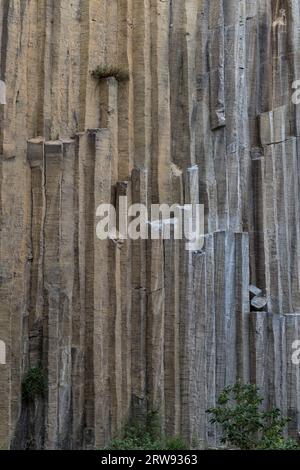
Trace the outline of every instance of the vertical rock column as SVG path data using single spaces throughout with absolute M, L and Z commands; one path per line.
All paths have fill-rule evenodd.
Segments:
M 180 290 L 180 359 L 181 401 L 181 427 L 183 435 L 190 440 L 192 439 L 193 427 L 193 420 L 195 412 L 193 401 L 195 381 L 194 380 L 195 350 L 196 346 L 195 339 L 195 292 L 194 287 L 195 269 L 195 265 L 197 258 L 197 253 L 187 249 L 186 245 L 182 244 L 180 275 L 181 279 Z M 195 204 L 199 203 L 199 179 L 198 167 L 194 166 L 187 169 L 185 173 L 184 196 L 186 204 Z
M 132 375 L 131 379 L 132 389 L 132 404 L 134 417 L 139 418 L 145 417 L 147 403 L 146 396 L 147 392 L 146 385 L 146 327 L 147 305 L 147 272 L 146 268 L 147 264 L 147 240 L 132 240 L 132 297 L 131 336 L 132 340 L 131 347 L 131 357 L 132 363 L 131 367 Z M 132 204 L 139 203 L 148 205 L 148 173 L 144 170 L 134 169 L 132 173 Z
M 264 406 L 266 409 L 268 402 L 267 398 L 268 394 L 268 377 L 267 366 L 268 362 L 267 351 L 268 338 L 267 337 L 268 331 L 267 326 L 268 320 L 266 312 L 253 312 L 250 316 L 250 340 L 251 362 L 251 383 L 255 384 L 260 390 L 260 392 L 264 398 Z
M 249 303 L 249 286 L 250 282 L 249 257 L 249 235 L 246 233 L 235 233 L 235 279 L 234 283 L 235 287 L 235 304 L 236 326 L 236 343 L 237 349 L 236 353 L 237 357 L 237 378 L 244 383 L 249 383 L 250 379 L 250 348 L 249 325 L 249 312 L 250 308 Z
M 151 53 L 150 28 L 151 19 L 150 14 L 150 0 L 142 0 L 138 2 L 133 1 L 133 11 L 132 15 L 133 23 L 132 37 L 133 49 L 132 54 L 133 66 L 132 71 L 133 93 L 134 121 L 134 167 L 145 169 L 149 169 L 151 164 L 151 140 L 152 136 L 151 123 L 151 71 L 150 67 Z
M 46 413 L 46 429 L 45 444 L 47 449 L 56 449 L 58 445 L 58 408 L 59 398 L 58 394 L 59 372 L 59 343 L 60 283 L 61 279 L 59 242 L 60 238 L 61 196 L 63 155 L 62 141 L 54 141 L 45 143 L 45 167 L 46 171 L 45 182 L 46 206 L 44 228 L 45 237 L 44 242 L 45 246 L 44 261 L 44 300 L 45 304 L 44 327 L 44 346 L 46 354 L 46 363 L 48 375 Z
M 229 196 L 228 179 L 228 173 L 226 157 L 226 144 L 225 135 L 226 116 L 224 62 L 225 32 L 223 2 L 219 0 L 209 3 L 209 21 L 208 44 L 209 70 L 209 76 L 210 116 L 211 120 L 210 127 L 213 132 L 212 137 L 213 171 L 208 182 L 212 183 L 211 179 L 215 177 L 216 187 L 210 187 L 213 191 L 211 195 L 213 199 L 210 202 L 209 210 L 214 210 L 211 205 L 216 204 L 217 229 L 225 231 L 228 227 Z M 216 194 L 213 193 L 215 188 Z
M 205 405 L 207 409 L 215 407 L 216 403 L 216 329 L 216 315 L 215 282 L 215 265 L 214 236 L 211 234 L 205 238 L 205 252 L 206 268 L 205 277 L 206 299 L 206 304 L 205 313 L 206 317 L 205 332 L 205 350 L 206 372 L 206 401 Z M 208 447 L 215 448 L 216 444 L 216 426 L 210 422 L 210 417 L 206 414 L 206 443 Z
M 171 137 L 170 95 L 169 56 L 169 35 L 170 13 L 170 3 L 158 0 L 154 0 L 150 2 L 151 6 L 151 40 L 152 90 L 152 120 L 151 124 L 152 134 L 151 189 L 152 202 L 157 203 L 166 203 L 170 201 L 170 188 Z
M 280 409 L 284 416 L 287 416 L 287 393 L 286 370 L 287 365 L 286 346 L 286 338 L 285 319 L 282 315 L 274 314 L 269 314 L 267 317 L 268 339 L 265 346 L 267 352 L 268 364 L 267 372 L 268 376 L 268 405 L 271 407 Z
M 235 299 L 235 292 L 234 288 L 235 282 L 235 238 L 233 233 L 227 232 L 214 233 L 214 248 L 215 252 L 214 265 L 215 270 L 214 277 L 215 300 L 216 342 L 216 393 L 218 397 L 225 386 L 234 383 L 236 378 L 236 330 Z
M 180 414 L 181 408 L 180 381 L 180 282 L 180 259 L 181 247 L 182 241 L 173 239 L 174 231 L 171 231 L 171 238 L 168 240 L 164 240 L 164 278 L 165 300 L 164 349 L 164 386 L 165 408 L 165 430 L 168 435 L 178 435 L 180 431 L 181 418 Z
M 84 360 L 85 350 L 85 187 L 84 182 L 86 147 L 86 143 L 87 137 L 85 133 L 76 135 L 76 152 L 75 171 L 74 194 L 74 220 L 75 224 L 74 239 L 74 260 L 75 264 L 74 273 L 74 287 L 73 304 L 72 327 L 72 428 L 72 447 L 76 449 L 82 447 L 83 443 L 84 409 L 85 373 L 85 364 Z
M 86 279 L 90 284 L 93 306 L 90 319 L 90 326 L 86 325 L 92 336 L 93 350 L 91 360 L 90 379 L 93 383 L 93 389 L 85 396 L 94 412 L 93 422 L 91 424 L 95 436 L 94 443 L 94 448 L 101 448 L 107 443 L 111 436 L 111 420 L 115 420 L 114 413 L 118 414 L 118 405 L 115 401 L 116 397 L 116 384 L 114 375 L 116 372 L 115 355 L 111 349 L 111 338 L 115 323 L 115 303 L 114 299 L 116 284 L 111 277 L 111 273 L 115 268 L 112 263 L 112 240 L 98 240 L 96 233 L 96 225 L 95 216 L 97 207 L 102 203 L 111 204 L 112 178 L 112 168 L 113 162 L 110 131 L 106 129 L 99 129 L 90 137 L 94 142 L 95 147 L 94 162 L 94 170 L 91 174 L 93 191 L 91 195 L 93 199 L 92 205 L 94 212 L 90 219 L 91 225 L 88 230 L 92 239 L 90 243 L 93 248 L 93 260 L 90 266 L 91 277 Z M 86 254 L 91 248 L 86 245 Z
M 128 179 L 131 173 L 133 165 L 134 135 L 133 131 L 134 127 L 133 88 L 133 82 L 132 78 L 133 70 L 133 27 L 133 16 L 134 0 L 122 1 L 124 0 L 118 0 L 118 18 L 119 22 L 118 27 L 118 65 L 129 74 L 129 79 L 118 83 L 118 128 L 119 126 L 118 141 L 119 152 L 118 167 L 119 178 L 121 181 Z M 139 27 L 136 23 L 135 28 Z
M 58 359 L 59 363 L 58 416 L 58 436 L 59 448 L 63 449 L 72 447 L 72 432 L 71 434 L 72 420 L 71 406 L 72 400 L 72 327 L 74 309 L 73 306 L 73 301 L 77 293 L 74 288 L 75 268 L 75 226 L 76 222 L 75 211 L 75 189 L 76 183 L 75 178 L 76 152 L 74 140 L 62 140 L 63 154 L 63 158 L 61 172 L 61 189 L 60 204 L 61 206 L 59 242 L 60 246 L 59 252 L 60 264 L 60 300 L 58 325 L 59 337 L 59 344 Z
M 43 278 L 44 232 L 45 202 L 45 178 L 44 155 L 44 139 L 33 139 L 28 142 L 28 158 L 31 169 L 31 191 L 32 205 L 31 209 L 32 229 L 31 237 L 32 243 L 31 287 L 30 300 L 29 325 L 29 332 L 36 322 L 42 320 L 43 316 Z M 32 358 L 36 362 L 40 359 L 38 356 L 38 350 L 34 352 L 38 357 Z
M 197 253 L 195 256 L 195 269 L 194 286 L 195 306 L 195 355 L 193 371 L 194 373 L 194 386 L 193 395 L 189 398 L 194 408 L 194 412 L 191 437 L 197 442 L 197 446 L 201 449 L 205 449 L 207 442 L 206 418 L 207 402 L 207 381 L 202 378 L 207 376 L 208 371 L 206 359 L 208 351 L 207 352 L 206 334 L 210 332 L 207 328 L 208 321 L 207 304 L 206 257 L 205 253 Z
M 28 319 L 28 360 L 25 371 L 26 373 L 27 367 L 43 367 L 43 333 L 44 311 L 44 274 L 43 270 L 44 262 L 44 224 L 46 207 L 45 186 L 45 158 L 44 139 L 43 138 L 31 139 L 28 143 L 27 152 L 31 170 L 31 254 L 30 293 Z M 29 406 L 23 402 L 23 413 L 28 411 L 28 423 L 24 423 L 21 416 L 19 431 L 19 438 L 16 439 L 23 444 L 28 445 L 25 441 L 34 442 L 34 446 L 38 448 L 42 448 L 44 444 L 44 404 L 41 397 L 37 397 L 33 406 Z M 28 428 L 24 430 L 24 424 Z
M 164 274 L 164 264 L 162 261 L 164 257 L 162 234 L 163 228 L 158 233 L 160 239 L 154 240 L 152 239 L 148 241 L 147 257 L 148 261 L 147 272 L 148 281 L 147 292 L 147 386 L 150 405 L 159 408 L 163 416 L 164 414 L 164 375 L 165 371 L 164 356 L 165 320 L 165 297 Z
M 131 257 L 131 241 L 128 237 L 125 239 L 126 234 L 123 233 L 123 229 L 120 218 L 118 219 L 119 208 L 122 203 L 120 198 L 127 198 L 127 207 L 131 205 L 131 181 L 124 181 L 117 184 L 116 193 L 117 226 L 120 237 L 124 237 L 124 239 L 120 239 L 117 247 L 119 259 L 119 284 L 117 288 L 119 292 L 119 299 L 120 305 L 118 306 L 119 316 L 116 321 L 115 340 L 116 355 L 119 365 L 118 372 L 120 375 L 119 379 L 121 396 L 121 401 L 119 404 L 120 414 L 120 422 L 116 424 L 120 427 L 123 423 L 127 421 L 130 415 L 131 407 L 131 354 L 132 340 L 131 335 L 132 321 L 131 317 L 132 313 L 132 307 L 131 278 L 132 274 Z M 126 218 L 128 213 L 123 214 Z

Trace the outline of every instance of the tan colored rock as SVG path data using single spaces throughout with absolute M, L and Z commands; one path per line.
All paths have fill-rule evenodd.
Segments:
M 295 437 L 300 425 L 299 370 L 291 361 L 292 346 L 299 332 L 300 288 L 299 151 L 299 106 L 292 104 L 292 82 L 299 79 L 299 10 L 297 1 L 277 2 L 254 0 L 185 0 L 172 2 L 152 0 L 48 0 L 28 2 L 13 0 L 0 3 L 1 80 L 6 84 L 6 102 L 0 105 L 0 345 L 5 345 L 5 361 L 0 361 L 0 447 L 39 449 L 98 449 L 107 445 L 131 417 L 145 420 L 147 412 L 159 407 L 163 429 L 169 435 L 181 435 L 201 449 L 219 447 L 219 432 L 210 422 L 205 409 L 214 406 L 223 387 L 239 379 L 260 385 L 265 407 L 278 406 L 292 418 L 288 432 Z M 121 196 L 134 203 L 144 203 L 149 210 L 152 203 L 200 203 L 205 205 L 205 244 L 200 251 L 187 251 L 185 240 L 127 240 L 119 230 L 105 241 L 97 239 L 97 206 L 109 202 L 118 210 Z M 31 407 L 22 398 L 22 380 L 29 369 L 41 365 L 48 384 L 43 396 L 36 397 Z M 91 73 L 100 65 L 124 72 L 128 79 L 120 80 L 117 75 L 98 80 Z M 266 311 L 251 312 L 251 303 L 261 301 L 267 299 Z

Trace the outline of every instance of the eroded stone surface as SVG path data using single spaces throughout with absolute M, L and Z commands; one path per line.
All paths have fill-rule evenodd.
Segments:
M 29 448 L 102 448 L 131 415 L 144 420 L 148 408 L 159 405 L 167 433 L 196 439 L 199 448 L 216 447 L 219 437 L 204 411 L 214 404 L 223 386 L 237 380 L 252 381 L 262 388 L 265 406 L 278 406 L 291 417 L 290 432 L 295 437 L 300 427 L 299 370 L 291 361 L 292 344 L 299 333 L 300 289 L 299 152 L 299 107 L 291 105 L 292 82 L 300 78 L 300 16 L 298 0 L 275 2 L 268 0 L 191 0 L 163 2 L 156 0 L 64 0 L 36 1 L 14 0 L 0 2 L 1 78 L 6 85 L 6 104 L 0 104 L 0 339 L 6 346 L 6 364 L 0 364 L 0 447 Z M 115 204 L 118 195 L 126 195 L 131 202 L 180 204 L 198 202 L 205 204 L 205 245 L 202 252 L 187 252 L 183 241 L 99 241 L 96 236 L 96 207 L 102 202 Z M 41 363 L 48 382 L 44 397 L 29 405 L 21 401 L 21 381 L 26 371 Z M 97 83 L 89 72 L 104 63 L 129 70 L 129 81 L 119 82 L 113 78 Z M 249 284 L 260 288 L 268 301 L 268 312 L 250 312 Z

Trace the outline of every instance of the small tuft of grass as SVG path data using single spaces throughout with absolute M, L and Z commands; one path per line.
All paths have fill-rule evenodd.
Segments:
M 127 70 L 121 69 L 121 68 L 109 65 L 101 65 L 91 72 L 92 77 L 98 80 L 103 80 L 108 78 L 113 77 L 118 81 L 120 82 L 129 80 L 129 74 Z
M 28 370 L 25 375 L 22 382 L 22 398 L 27 402 L 32 402 L 37 397 L 41 397 L 44 395 L 46 383 L 44 372 L 41 366 L 36 366 L 38 367 L 33 367 Z

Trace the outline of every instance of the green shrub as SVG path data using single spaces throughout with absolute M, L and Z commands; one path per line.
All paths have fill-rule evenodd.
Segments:
M 37 397 L 41 397 L 44 395 L 45 387 L 45 378 L 43 370 L 41 366 L 36 366 L 38 367 L 33 367 L 28 370 L 25 375 L 23 379 L 22 386 L 22 398 L 28 402 L 33 401 Z
M 108 65 L 102 65 L 97 67 L 93 72 L 92 70 L 92 77 L 99 80 L 108 79 L 106 78 L 114 77 L 117 81 L 121 82 L 122 81 L 127 81 L 129 78 L 129 72 L 120 68 Z
M 167 438 L 162 435 L 161 430 L 161 419 L 158 411 L 155 410 L 148 413 L 145 426 L 136 423 L 125 426 L 124 430 L 121 436 L 113 439 L 108 447 L 109 450 L 185 450 L 189 449 L 188 444 L 180 437 Z
M 176 436 L 172 438 L 167 438 L 165 441 L 165 449 L 163 450 L 189 450 L 189 446 L 184 439 L 180 436 Z
M 275 409 L 265 412 L 261 410 L 263 399 L 259 394 L 259 389 L 253 385 L 249 384 L 244 385 L 238 383 L 233 386 L 226 387 L 218 398 L 217 407 L 206 411 L 212 415 L 211 422 L 220 425 L 222 432 L 222 436 L 221 443 L 244 450 L 281 450 L 294 450 L 299 449 L 297 442 L 291 439 L 284 438 L 283 433 L 290 419 L 283 418 L 280 410 Z

